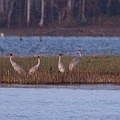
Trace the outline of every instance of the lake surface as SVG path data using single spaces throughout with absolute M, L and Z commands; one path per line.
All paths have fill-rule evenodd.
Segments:
M 0 119 L 3 120 L 61 120 L 120 120 L 120 86 L 114 85 L 92 85 L 58 86 L 52 86 L 41 85 L 43 86 L 35 85 L 8 85 L 0 84 Z M 10 52 L 17 56 L 25 56 L 36 55 L 40 54 L 43 56 L 51 55 L 57 57 L 58 53 L 62 53 L 65 55 L 69 55 L 73 56 L 77 54 L 77 49 L 80 48 L 82 49 L 82 55 L 120 55 L 120 37 L 55 37 L 43 36 L 42 42 L 38 36 L 30 37 L 24 37 L 21 42 L 18 37 L 14 36 L 9 37 L 5 37 L 0 37 L 0 57 L 2 54 L 8 57 Z
M 23 39 L 21 42 L 17 36 L 13 36 L 7 37 L 7 36 L 5 37 L 0 37 L 0 54 L 2 55 L 9 56 L 9 54 L 11 51 L 14 55 L 19 56 L 28 56 L 41 54 L 42 56 L 53 55 L 51 56 L 56 56 L 59 54 L 57 53 L 62 53 L 65 55 L 69 55 L 73 56 L 77 55 L 77 49 L 80 48 L 82 49 L 82 55 L 120 55 L 120 37 L 57 37 L 43 36 L 41 42 L 40 39 L 38 36 L 28 37 L 23 37 Z
M 42 85 L 44 86 L 24 85 L 0 85 L 0 119 L 3 120 L 56 120 L 120 120 L 120 86 L 114 85 L 87 85 L 65 86 L 48 86 Z

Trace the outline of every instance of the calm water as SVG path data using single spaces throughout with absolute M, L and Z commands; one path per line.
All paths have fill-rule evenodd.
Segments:
M 43 36 L 42 41 L 39 40 L 41 39 L 37 36 L 31 37 L 23 37 L 23 41 L 20 41 L 18 37 L 14 36 L 10 36 L 12 37 L 0 37 L 0 55 L 4 54 L 4 55 L 8 56 L 8 53 L 11 52 L 16 55 L 19 56 L 23 55 L 25 56 L 36 55 L 41 54 L 42 56 L 51 55 L 55 56 L 59 54 L 57 53 L 62 53 L 65 55 L 70 55 L 75 56 L 77 53 L 77 49 L 80 48 L 82 49 L 82 54 L 85 55 L 106 55 L 104 54 L 111 55 L 120 55 L 120 37 L 55 37 Z
M 33 86 L 7 85 L 9 86 L 0 85 L 0 119 L 3 120 L 56 120 L 120 120 L 120 86 L 110 85 L 91 85 L 69 86 Z
M 7 85 L 0 84 L 0 119 L 3 120 L 61 120 L 120 120 L 120 86 L 110 85 L 91 85 L 69 86 L 31 86 L 11 85 Z M 41 42 L 38 36 L 32 37 L 23 37 L 23 41 L 20 41 L 18 37 L 14 36 L 9 37 L 0 37 L 0 57 L 3 53 L 3 55 L 8 56 L 10 51 L 17 56 L 21 56 L 22 55 L 26 56 L 35 55 L 41 54 L 42 56 L 51 55 L 55 56 L 61 52 L 65 55 L 71 55 L 73 56 L 77 54 L 77 49 L 80 48 L 82 49 L 82 54 L 85 55 L 120 55 L 120 37 L 55 37 L 43 36 L 42 40 Z

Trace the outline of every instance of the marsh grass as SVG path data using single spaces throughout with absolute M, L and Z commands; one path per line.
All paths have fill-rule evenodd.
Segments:
M 58 69 L 57 65 L 58 63 L 58 57 L 54 57 L 49 56 L 45 57 L 41 57 L 41 63 L 40 67 L 37 72 L 31 75 L 29 75 L 27 74 L 26 76 L 20 75 L 14 71 L 14 70 L 10 63 L 9 58 L 3 57 L 5 58 L 0 58 L 0 83 L 16 84 L 94 84 L 107 83 L 120 84 L 120 56 L 95 56 L 97 57 L 91 56 L 83 56 L 81 61 L 79 65 L 72 71 L 70 72 L 68 68 L 69 64 L 73 57 L 67 56 L 63 56 L 62 59 L 66 66 L 66 70 L 65 73 L 61 73 Z M 13 58 L 13 62 L 14 61 L 22 67 L 28 74 L 29 69 L 35 65 L 37 64 L 37 58 L 35 57 L 30 57 L 26 58 L 20 57 L 22 58 Z

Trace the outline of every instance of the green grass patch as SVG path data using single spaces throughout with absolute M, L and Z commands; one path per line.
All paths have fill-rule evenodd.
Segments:
M 68 68 L 69 64 L 73 57 L 67 56 L 63 56 L 62 59 L 66 66 L 66 71 L 64 74 L 59 71 L 57 66 L 58 62 L 58 57 L 53 57 L 49 56 L 47 57 L 41 57 L 41 64 L 37 72 L 31 75 L 29 75 L 27 74 L 26 76 L 16 73 L 10 63 L 9 58 L 3 57 L 5 58 L 0 58 L 0 83 L 17 84 L 102 84 L 107 83 L 120 84 L 120 56 L 95 56 L 97 57 L 89 56 L 83 56 L 80 63 L 74 70 L 70 72 Z M 29 69 L 35 65 L 37 64 L 37 58 L 33 57 L 29 57 L 27 58 L 13 58 L 13 61 L 20 65 L 28 74 Z

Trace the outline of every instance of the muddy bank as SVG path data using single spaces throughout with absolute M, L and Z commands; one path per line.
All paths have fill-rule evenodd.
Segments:
M 88 26 L 86 27 L 73 27 L 69 28 L 57 27 L 46 27 L 42 28 L 38 27 L 34 27 L 17 29 L 13 28 L 9 29 L 0 29 L 0 33 L 4 33 L 5 36 L 12 36 L 16 35 L 15 36 L 19 35 L 26 36 L 109 36 L 111 37 L 120 36 L 120 27 L 118 26 Z

